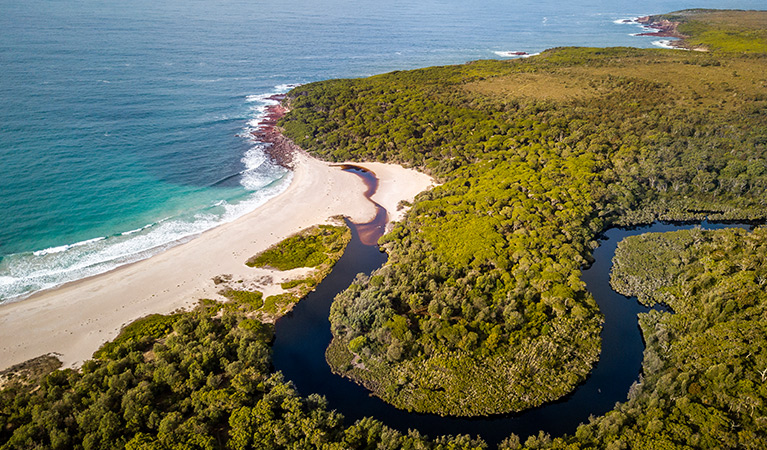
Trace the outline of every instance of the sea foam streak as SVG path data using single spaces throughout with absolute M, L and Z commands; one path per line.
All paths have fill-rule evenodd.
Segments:
M 77 243 L 59 246 L 33 252 L 33 256 L 45 256 L 43 255 L 58 253 L 63 252 L 72 248 L 84 246 L 106 239 L 106 237 L 99 237 L 79 242 Z
M 493 51 L 493 53 L 500 57 L 517 58 L 526 58 L 539 55 L 541 53 L 529 53 L 518 51 Z
M 272 92 L 247 96 L 245 100 L 249 105 L 248 119 L 241 136 L 252 144 L 242 157 L 244 168 L 239 175 L 242 192 L 212 201 L 207 207 L 147 224 L 141 227 L 105 236 L 35 251 L 9 255 L 0 260 L 0 302 L 22 299 L 38 291 L 59 286 L 65 283 L 106 272 L 120 266 L 147 258 L 171 247 L 187 241 L 205 231 L 238 218 L 250 212 L 285 190 L 292 180 L 292 172 L 274 163 L 265 152 L 267 144 L 258 141 L 252 134 L 266 116 L 268 106 L 277 102 L 270 97 L 286 92 L 295 85 L 280 85 Z
M 631 18 L 627 18 L 614 20 L 613 23 L 621 25 L 631 25 L 640 28 L 641 30 L 640 32 L 628 34 L 631 36 L 638 36 L 644 33 L 649 33 L 657 31 L 651 27 L 639 22 L 639 17 L 633 17 Z
M 674 46 L 673 44 L 674 40 L 658 40 L 656 41 L 652 41 L 652 44 L 658 47 L 665 48 L 663 49 L 685 50 L 689 50 L 687 49 L 682 47 Z

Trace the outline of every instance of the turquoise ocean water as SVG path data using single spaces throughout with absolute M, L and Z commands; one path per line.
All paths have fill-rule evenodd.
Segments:
M 693 7 L 764 9 L 765 0 L 681 1 L 498 1 L 306 1 L 137 1 L 128 2 L 0 0 L 0 283 L 0 302 L 19 299 L 37 291 L 103 272 L 149 256 L 250 211 L 288 187 L 292 174 L 266 159 L 262 145 L 248 137 L 273 93 L 286 92 L 292 85 L 330 78 L 365 76 L 388 71 L 501 57 L 510 51 L 535 52 L 564 45 L 653 47 L 658 39 L 630 36 L 641 31 L 635 24 L 620 24 L 623 19 Z

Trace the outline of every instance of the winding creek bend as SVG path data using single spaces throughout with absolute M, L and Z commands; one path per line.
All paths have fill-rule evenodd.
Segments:
M 590 268 L 584 270 L 581 278 L 595 298 L 605 318 L 600 359 L 585 382 L 572 393 L 558 401 L 517 414 L 479 418 L 459 418 L 411 413 L 397 409 L 372 395 L 364 388 L 331 372 L 324 355 L 331 338 L 328 316 L 333 297 L 351 284 L 357 273 L 368 274 L 385 263 L 387 257 L 373 244 L 365 244 L 360 239 L 360 230 L 364 231 L 365 241 L 374 243 L 383 231 L 381 215 L 385 224 L 386 213 L 380 207 L 375 226 L 351 224 L 352 240 L 330 275 L 286 316 L 276 323 L 276 336 L 273 349 L 273 364 L 304 395 L 318 393 L 326 397 L 331 408 L 343 414 L 348 424 L 367 416 L 373 417 L 398 430 L 416 429 L 427 435 L 460 434 L 480 435 L 492 447 L 513 432 L 523 439 L 542 430 L 556 436 L 574 432 L 579 424 L 588 421 L 589 415 L 601 415 L 612 409 L 616 402 L 625 401 L 630 387 L 639 377 L 644 347 L 636 315 L 649 310 L 638 303 L 635 298 L 629 299 L 613 291 L 609 284 L 609 275 L 616 246 L 623 238 L 648 232 L 664 232 L 701 226 L 706 230 L 732 227 L 749 228 L 748 224 L 683 224 L 655 223 L 649 226 L 626 229 L 612 228 L 605 233 L 593 255 L 595 261 Z M 375 192 L 374 174 L 347 167 L 362 177 L 369 185 L 368 196 Z M 371 227 L 378 235 L 370 234 Z

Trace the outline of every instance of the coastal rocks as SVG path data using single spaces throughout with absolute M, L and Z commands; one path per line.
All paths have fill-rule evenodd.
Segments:
M 654 16 L 646 16 L 635 19 L 637 22 L 649 28 L 651 28 L 658 31 L 637 34 L 638 36 L 669 37 L 681 39 L 687 37 L 678 32 L 677 28 L 680 22 L 675 22 L 664 19 L 662 20 L 657 20 L 652 17 Z
M 293 155 L 301 149 L 291 141 L 283 136 L 277 126 L 277 122 L 289 111 L 280 103 L 286 98 L 286 94 L 276 94 L 267 99 L 279 102 L 266 108 L 266 115 L 258 124 L 257 129 L 250 134 L 266 145 L 265 151 L 270 158 L 279 165 L 289 169 L 293 169 Z

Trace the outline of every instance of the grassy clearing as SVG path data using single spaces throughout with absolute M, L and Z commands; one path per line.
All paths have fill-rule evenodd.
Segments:
M 269 267 L 281 270 L 290 270 L 302 267 L 310 267 L 315 268 L 307 276 L 281 283 L 281 288 L 287 292 L 264 298 L 263 293 L 256 291 L 250 291 L 228 287 L 220 291 L 221 295 L 231 300 L 222 306 L 229 310 L 234 309 L 255 315 L 266 321 L 273 321 L 284 314 L 316 287 L 330 272 L 337 261 L 342 255 L 351 237 L 351 231 L 345 226 L 319 225 L 308 229 L 288 238 L 249 260 L 246 264 L 251 267 Z M 216 277 L 223 282 L 227 281 L 226 276 Z
M 228 288 L 220 292 L 220 294 L 229 299 L 232 303 L 237 305 L 237 307 L 252 311 L 260 309 L 264 304 L 263 293 L 256 291 L 247 291 Z
M 13 385 L 26 385 L 38 383 L 47 375 L 62 366 L 62 362 L 57 358 L 55 354 L 47 354 L 10 367 L 0 372 L 0 389 L 6 386 Z
M 762 70 L 764 66 L 751 58 L 736 58 L 724 60 L 714 55 L 681 53 L 677 50 L 634 50 L 624 53 L 607 54 L 604 59 L 613 61 L 598 67 L 579 65 L 561 67 L 562 62 L 574 61 L 583 53 L 595 52 L 600 49 L 563 49 L 552 55 L 542 55 L 553 59 L 557 64 L 532 72 L 520 71 L 465 84 L 464 89 L 470 93 L 489 97 L 497 100 L 508 99 L 524 102 L 541 101 L 560 101 L 576 103 L 598 98 L 611 90 L 614 79 L 639 80 L 663 85 L 678 106 L 735 111 L 747 104 L 767 102 L 767 74 Z

